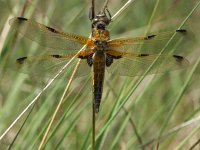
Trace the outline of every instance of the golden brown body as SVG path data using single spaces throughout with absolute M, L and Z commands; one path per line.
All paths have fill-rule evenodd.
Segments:
M 92 69 L 93 75 L 93 93 L 95 106 L 97 113 L 100 105 L 103 89 L 103 86 L 105 70 L 105 54 L 101 53 L 94 53 L 93 58 L 93 65 L 92 67 L 93 71 Z
M 108 49 L 107 42 L 110 38 L 109 36 L 109 32 L 107 30 L 103 30 L 93 29 L 92 34 L 92 38 L 94 41 L 94 49 L 93 47 L 94 53 L 92 58 L 93 60 L 92 70 L 93 76 L 92 74 L 93 80 L 93 102 L 95 105 L 96 112 L 100 111 L 99 110 L 101 100 L 102 96 L 104 79 L 106 62 L 106 50 Z

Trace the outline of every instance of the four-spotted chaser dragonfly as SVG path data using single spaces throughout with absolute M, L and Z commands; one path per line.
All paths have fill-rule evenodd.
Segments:
M 140 53 L 136 53 L 136 49 L 142 47 L 142 45 L 148 44 L 168 38 L 172 36 L 175 32 L 167 32 L 163 34 L 151 35 L 140 37 L 128 38 L 110 39 L 109 31 L 105 28 L 110 24 L 111 20 L 104 11 L 95 16 L 92 20 L 92 34 L 90 38 L 70 33 L 63 32 L 22 17 L 14 18 L 9 21 L 10 25 L 22 35 L 36 42 L 42 46 L 53 49 L 60 49 L 65 51 L 65 54 L 49 54 L 40 56 L 22 57 L 17 59 L 17 64 L 24 66 L 26 66 L 35 72 L 39 71 L 42 72 L 46 71 L 53 72 L 57 69 L 61 68 L 62 64 L 66 64 L 74 55 L 77 59 L 81 59 L 81 63 L 77 72 L 77 76 L 81 76 L 89 74 L 92 69 L 93 87 L 93 98 L 96 114 L 99 110 L 102 95 L 105 69 L 110 73 L 112 73 L 123 76 L 128 76 L 132 77 L 137 76 L 141 76 L 150 66 L 156 59 L 156 63 L 152 67 L 148 74 L 164 72 L 168 70 L 175 70 L 184 68 L 189 64 L 188 60 L 181 56 L 175 55 L 145 53 L 141 48 Z M 182 34 L 186 33 L 186 30 L 179 29 L 181 30 L 176 30 L 176 34 Z M 32 67 L 33 62 L 38 62 L 36 66 Z M 84 49 L 80 50 L 85 45 Z

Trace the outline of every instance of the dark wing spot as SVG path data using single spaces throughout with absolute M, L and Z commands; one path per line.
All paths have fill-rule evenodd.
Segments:
M 172 56 L 177 60 L 175 61 L 182 62 L 183 59 L 185 59 L 181 56 L 175 55 Z
M 137 56 L 142 57 L 149 56 L 149 54 L 140 54 Z
M 122 58 L 122 55 L 118 55 L 120 56 L 111 56 L 115 59 L 119 59 Z
M 57 33 L 58 33 L 58 31 L 50 27 L 46 26 L 47 29 L 52 32 Z
M 93 64 L 93 57 L 92 59 L 93 54 L 89 55 L 84 58 L 81 59 L 87 59 L 87 64 L 91 67 Z
M 24 62 L 27 58 L 28 57 L 22 57 L 20 58 L 19 58 L 15 61 L 19 64 L 23 64 Z
M 122 55 L 114 55 L 106 54 L 108 58 L 109 57 L 113 59 L 118 59 L 122 58 Z
M 58 58 L 62 58 L 62 56 L 60 55 L 50 55 L 51 57 Z
M 184 29 L 179 29 L 175 31 L 181 33 L 186 33 L 188 31 Z
M 150 35 L 144 38 L 146 39 L 147 40 L 148 40 L 153 38 L 157 35 Z
M 82 55 L 78 55 L 78 58 L 83 59 L 87 59 L 88 57 L 88 55 L 84 56 Z
M 28 19 L 21 17 L 17 17 L 19 21 L 20 20 L 27 21 Z

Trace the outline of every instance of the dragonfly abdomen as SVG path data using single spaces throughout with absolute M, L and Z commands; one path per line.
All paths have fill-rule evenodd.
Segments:
M 96 53 L 98 52 L 94 53 L 93 58 L 93 68 L 92 66 L 93 70 L 93 97 L 95 108 L 96 114 L 99 110 L 99 109 L 101 101 L 103 89 L 104 76 L 105 72 L 105 65 L 106 61 L 105 54 L 103 53 Z
M 103 88 L 99 86 L 100 87 L 95 86 L 97 87 L 93 87 L 94 100 L 93 104 L 94 103 L 95 108 L 95 112 L 98 113 L 99 111 L 99 109 L 101 101 Z

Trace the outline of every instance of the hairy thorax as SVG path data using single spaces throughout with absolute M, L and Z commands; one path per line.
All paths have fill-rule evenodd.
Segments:
M 94 39 L 98 40 L 107 41 L 110 39 L 109 32 L 108 30 L 101 30 L 93 29 L 92 34 L 92 39 L 96 40 Z
M 110 39 L 109 32 L 108 30 L 101 30 L 93 29 L 92 34 L 92 40 L 94 41 L 94 45 L 95 45 L 93 49 L 95 52 L 101 52 L 99 53 L 104 52 L 107 50 L 107 41 Z

